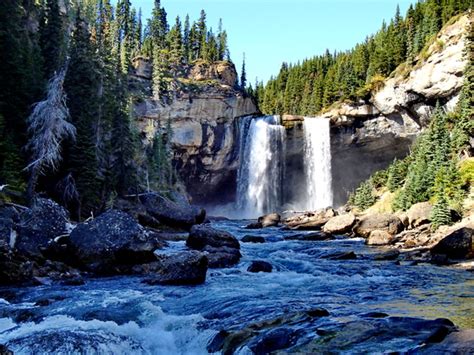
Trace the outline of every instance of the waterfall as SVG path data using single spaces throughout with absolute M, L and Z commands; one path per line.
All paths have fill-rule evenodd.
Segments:
M 304 153 L 305 169 L 306 191 L 305 202 L 303 205 L 306 210 L 314 210 L 332 206 L 333 202 L 332 186 L 331 165 L 330 128 L 330 120 L 322 118 L 313 118 L 305 117 L 303 123 L 305 143 Z
M 240 165 L 237 184 L 237 206 L 243 218 L 254 218 L 262 214 L 275 211 L 282 203 L 282 187 L 284 168 L 283 160 L 285 149 L 285 129 L 280 124 L 280 116 L 266 116 L 262 117 L 244 117 L 240 123 Z

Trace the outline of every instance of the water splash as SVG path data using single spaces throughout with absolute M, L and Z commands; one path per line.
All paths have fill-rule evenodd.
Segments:
M 305 164 L 306 194 L 303 206 L 306 210 L 315 210 L 327 207 L 332 206 L 333 202 L 331 164 L 330 129 L 330 120 L 322 118 L 315 118 L 305 117 L 303 125 L 305 141 L 304 158 Z
M 280 116 L 266 116 L 257 118 L 249 117 L 243 118 L 241 123 L 240 166 L 237 185 L 237 207 L 244 218 L 254 218 L 262 214 L 275 211 L 282 203 L 282 184 L 284 172 L 283 158 L 285 154 L 285 129 L 280 124 Z

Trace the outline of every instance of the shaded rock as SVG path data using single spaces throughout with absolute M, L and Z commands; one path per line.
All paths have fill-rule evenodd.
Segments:
M 474 354 L 474 329 L 467 329 L 465 330 L 455 331 L 444 337 L 440 342 L 433 344 L 429 344 L 419 350 L 419 354 L 451 354 L 455 355 Z
M 201 250 L 208 246 L 216 248 L 223 247 L 227 247 L 231 248 L 240 249 L 240 245 L 237 239 L 231 234 L 225 231 L 215 229 L 209 226 L 205 225 L 197 225 L 192 227 L 187 240 L 186 245 L 192 249 Z
M 325 209 L 313 212 L 307 212 L 303 214 L 287 218 L 284 222 L 287 227 L 291 229 L 302 230 L 319 230 L 323 225 L 327 223 L 329 219 L 335 216 L 335 211 L 331 208 Z
M 389 316 L 388 314 L 381 312 L 368 312 L 370 313 L 363 314 L 362 317 L 369 318 L 385 318 Z
M 146 266 L 147 270 L 147 273 L 153 273 L 152 277 L 145 280 L 144 282 L 150 285 L 197 285 L 205 282 L 208 265 L 208 259 L 203 253 L 195 251 L 187 251 L 171 255 L 157 255 L 158 261 L 152 263 Z
M 225 340 L 230 334 L 227 330 L 222 330 L 218 332 L 208 344 L 206 348 L 209 353 L 214 353 L 219 351 L 223 348 Z
M 203 250 L 205 253 L 209 261 L 209 268 L 223 268 L 230 267 L 237 264 L 241 258 L 241 254 L 239 250 L 235 248 L 225 247 L 215 248 L 210 246 L 206 246 Z
M 228 232 L 214 229 L 208 225 L 196 225 L 191 228 L 186 244 L 189 248 L 206 252 L 209 262 L 209 268 L 217 268 L 228 267 L 236 264 L 239 262 L 241 255 L 239 249 L 240 249 L 240 245 L 237 239 Z
M 9 207 L 5 206 L 0 208 L 0 246 L 10 247 L 9 248 L 13 247 L 17 236 L 16 225 L 20 219 L 20 215 L 18 211 L 13 207 Z
M 255 260 L 257 261 L 252 261 L 251 265 L 248 267 L 247 271 L 250 272 L 254 273 L 263 272 L 269 273 L 272 272 L 273 268 L 271 264 L 267 262 L 260 260 Z
M 150 262 L 156 260 L 155 256 L 153 252 L 157 249 L 163 246 L 162 242 L 148 236 L 143 227 L 138 224 L 131 216 L 124 212 L 115 210 L 109 210 L 93 220 L 79 224 L 70 235 L 70 241 L 75 250 L 75 255 L 79 265 L 97 273 L 113 274 L 125 272 L 119 269 L 121 265 L 131 265 Z
M 301 234 L 297 234 L 288 236 L 284 236 L 285 241 L 286 240 L 291 240 L 310 241 L 319 241 L 332 240 L 336 238 L 332 235 L 328 233 L 322 232 L 312 232 L 314 233 Z
M 377 349 L 377 352 L 384 353 L 389 353 L 394 351 L 407 352 L 412 349 L 416 349 L 421 345 L 434 340 L 441 340 L 443 336 L 455 330 L 453 323 L 446 319 L 426 320 L 417 318 L 403 317 L 385 317 L 381 318 L 372 318 L 334 325 L 324 329 L 318 329 L 318 333 L 321 337 L 316 338 L 310 342 L 292 349 L 296 353 L 320 353 L 359 352 L 363 349 Z
M 474 230 L 468 227 L 464 227 L 453 232 L 444 238 L 437 244 L 431 249 L 431 253 L 435 255 L 437 254 L 446 255 L 448 258 L 457 259 L 471 258 L 474 257 L 474 237 L 473 239 Z
M 245 226 L 245 229 L 259 229 L 263 228 L 262 224 L 258 222 L 252 222 Z
M 320 256 L 323 258 L 333 260 L 348 260 L 357 259 L 357 255 L 352 251 L 347 252 L 341 251 L 340 252 L 336 252 Z
M 287 348 L 296 343 L 297 337 L 298 332 L 294 329 L 288 328 L 279 328 L 272 330 L 257 339 L 255 345 L 248 346 L 253 350 L 255 354 L 267 354 L 273 352 L 273 351 Z
M 37 267 L 36 263 L 29 260 L 24 256 L 10 251 L 5 249 L 0 249 L 0 285 L 10 285 L 30 283 L 32 281 L 34 268 Z
M 370 232 L 369 236 L 366 240 L 366 244 L 369 245 L 375 245 L 373 246 L 381 245 L 385 245 L 389 244 L 394 240 L 393 236 L 386 231 L 380 230 L 374 230 Z
M 140 195 L 140 200 L 148 214 L 149 215 L 161 223 L 170 227 L 188 230 L 194 225 L 199 224 L 204 222 L 206 215 L 205 210 L 192 206 L 183 198 L 176 198 L 173 200 L 167 198 L 157 193 L 148 193 L 146 194 Z
M 13 355 L 13 352 L 10 350 L 4 345 L 0 344 L 0 355 Z
M 354 233 L 358 236 L 365 238 L 368 238 L 371 232 L 375 230 L 384 231 L 393 236 L 401 232 L 404 227 L 402 223 L 398 217 L 394 215 L 390 214 L 380 214 L 370 214 L 363 216 L 353 229 Z
M 245 235 L 241 240 L 241 242 L 248 243 L 265 243 L 265 238 L 260 236 Z
M 356 220 L 354 215 L 351 213 L 347 213 L 330 218 L 324 226 L 323 231 L 328 233 L 335 234 L 341 234 L 350 233 L 354 224 Z
M 50 241 L 57 237 L 67 233 L 68 225 L 68 212 L 62 207 L 50 199 L 38 198 L 34 201 L 32 208 L 27 210 L 21 214 L 20 221 L 18 225 L 18 235 L 15 245 L 18 251 L 25 254 L 33 256 L 41 256 L 40 248 L 47 246 Z
M 373 260 L 395 260 L 399 257 L 400 253 L 397 249 L 393 249 L 386 252 L 380 254 L 376 254 L 373 258 L 375 259 Z
M 222 330 L 208 343 L 207 350 L 210 352 L 216 352 L 221 351 L 222 354 L 234 354 L 237 349 L 246 345 L 256 354 L 266 354 L 272 351 L 287 348 L 293 345 L 301 334 L 301 331 L 288 327 L 291 326 L 296 326 L 301 328 L 314 318 L 324 317 L 330 314 L 325 309 L 319 308 L 316 308 L 305 311 L 286 313 L 278 317 L 252 323 L 242 329 L 234 330 Z
M 407 213 L 408 221 L 410 228 L 415 228 L 423 224 L 431 223 L 431 219 L 430 217 L 432 209 L 432 205 L 428 202 L 420 202 L 422 203 L 417 203 L 411 206 Z

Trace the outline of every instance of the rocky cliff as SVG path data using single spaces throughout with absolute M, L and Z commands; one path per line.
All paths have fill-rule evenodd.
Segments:
M 186 69 L 183 77 L 178 79 L 179 91 L 166 103 L 153 99 L 149 88 L 151 84 L 151 66 L 145 58 L 137 58 L 134 63 L 135 71 L 131 79 L 132 85 L 142 88 L 144 99 L 136 105 L 135 111 L 145 142 L 151 142 L 157 130 L 170 123 L 172 130 L 171 142 L 174 155 L 173 163 L 193 200 L 198 203 L 210 203 L 216 200 L 220 202 L 233 199 L 235 195 L 235 186 L 238 164 L 239 117 L 258 114 L 257 108 L 254 102 L 235 87 L 237 76 L 234 64 L 227 62 L 208 63 L 200 61 Z
M 343 204 L 347 199 L 348 194 L 363 180 L 369 177 L 373 172 L 387 167 L 393 159 L 405 156 L 415 138 L 429 122 L 430 115 L 438 102 L 448 110 L 452 110 L 456 105 L 463 82 L 463 72 L 466 62 L 463 52 L 467 30 L 470 18 L 466 14 L 452 23 L 445 26 L 427 48 L 411 63 L 406 63 L 397 68 L 378 91 L 372 92 L 369 99 L 365 101 L 338 103 L 321 115 L 331 120 L 331 139 L 333 184 L 335 205 Z M 302 141 L 301 117 L 293 116 L 284 116 L 283 121 L 288 130 L 289 144 L 287 161 L 291 164 L 301 166 L 296 158 L 303 146 L 290 140 Z

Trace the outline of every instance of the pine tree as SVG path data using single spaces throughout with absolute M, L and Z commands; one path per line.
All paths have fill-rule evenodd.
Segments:
M 244 52 L 243 57 L 242 66 L 240 80 L 240 88 L 243 90 L 245 90 L 247 82 L 246 73 L 245 58 L 245 54 Z
M 227 33 L 224 29 L 223 31 L 222 19 L 219 19 L 218 33 L 217 37 L 218 47 L 218 60 L 224 60 L 227 54 L 228 54 L 227 37 Z
M 450 210 L 448 205 L 447 200 L 443 193 L 437 196 L 437 200 L 433 207 L 430 218 L 431 220 L 431 228 L 434 230 L 438 229 L 439 226 L 443 225 L 447 225 L 451 224 L 452 220 Z
M 356 190 L 352 197 L 350 202 L 355 206 L 362 210 L 364 210 L 372 206 L 376 202 L 376 198 L 373 193 L 373 186 L 370 180 L 367 180 L 360 185 Z
M 190 33 L 191 29 L 190 28 L 190 21 L 189 16 L 187 13 L 184 24 L 183 41 L 183 49 L 184 53 L 183 53 L 185 61 L 188 62 L 190 61 L 190 50 L 191 52 L 190 43 Z
M 203 56 L 206 50 L 207 40 L 207 31 L 206 18 L 206 14 L 204 10 L 201 10 L 200 15 L 200 17 L 197 23 L 196 30 L 197 30 L 196 35 L 196 39 L 199 47 L 198 48 L 197 58 L 203 58 Z
M 61 17 L 58 2 L 57 0 L 46 0 L 46 4 L 40 24 L 40 40 L 43 58 L 43 68 L 46 79 L 50 79 L 54 73 L 64 62 L 64 30 L 63 21 Z
M 77 14 L 75 28 L 72 38 L 69 69 L 65 79 L 65 88 L 67 95 L 67 104 L 69 108 L 72 122 L 76 127 L 76 141 L 70 149 L 66 170 L 71 173 L 76 183 L 76 187 L 80 197 L 77 208 L 77 217 L 87 216 L 101 208 L 100 194 L 102 181 L 97 175 L 99 168 L 96 144 L 97 139 L 96 135 L 97 119 L 99 111 L 98 95 L 100 83 L 98 72 L 98 66 L 87 25 L 81 18 L 80 12 Z

